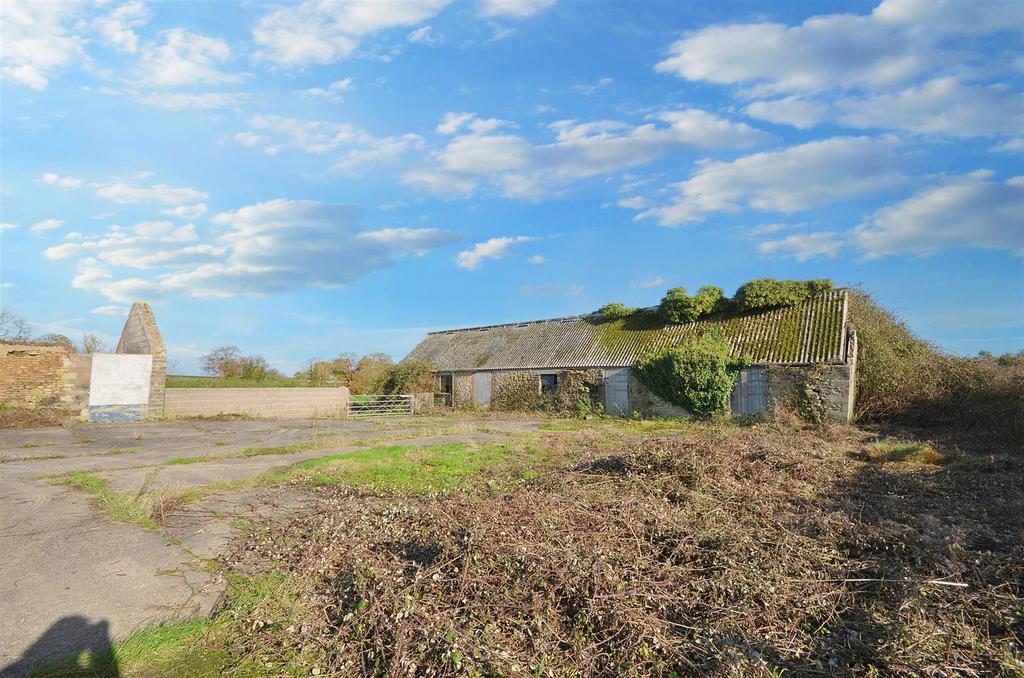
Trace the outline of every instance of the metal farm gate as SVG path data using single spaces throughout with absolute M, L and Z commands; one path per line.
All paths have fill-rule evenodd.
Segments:
M 350 417 L 414 415 L 415 404 L 413 395 L 374 395 L 363 394 L 350 396 L 348 412 Z

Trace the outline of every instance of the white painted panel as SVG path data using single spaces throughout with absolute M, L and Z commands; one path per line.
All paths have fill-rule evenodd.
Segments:
M 628 389 L 629 385 L 629 368 L 605 370 L 605 408 L 607 413 L 611 415 L 624 416 L 631 414 Z
M 491 373 L 487 372 L 478 372 L 473 375 L 473 381 L 474 401 L 475 405 L 480 407 L 489 405 L 491 401 Z
M 92 366 L 89 402 L 89 406 L 125 405 L 139 405 L 148 403 L 152 365 L 152 355 L 118 354 L 95 354 L 92 358 Z

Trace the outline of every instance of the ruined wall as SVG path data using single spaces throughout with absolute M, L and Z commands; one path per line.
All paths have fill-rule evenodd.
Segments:
M 70 351 L 64 347 L 9 344 L 0 344 L 0 405 L 30 409 L 53 408 L 68 410 L 76 410 L 75 390 L 74 386 L 75 380 Z
M 855 370 L 854 364 L 802 366 L 767 366 L 769 409 L 780 407 L 795 409 L 805 418 L 813 422 L 828 421 L 848 422 L 852 420 Z
M 335 417 L 348 413 L 349 389 L 345 387 L 317 388 L 169 388 L 165 394 L 164 417 L 215 416 L 219 414 L 245 414 L 256 417 L 286 418 Z
M 147 411 L 143 416 L 156 417 L 162 416 L 164 408 L 167 356 L 166 346 L 158 329 L 152 309 L 148 303 L 134 302 L 132 306 L 116 349 L 116 354 L 152 355 Z
M 669 418 L 692 417 L 692 413 L 686 409 L 668 402 L 652 392 L 637 378 L 635 371 L 631 369 L 629 375 L 629 398 L 631 411 L 637 412 L 644 418 L 652 417 Z

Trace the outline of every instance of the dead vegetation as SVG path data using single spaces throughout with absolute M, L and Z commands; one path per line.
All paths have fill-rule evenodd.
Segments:
M 877 436 L 848 426 L 811 432 L 764 424 L 747 428 L 693 429 L 679 435 L 646 436 L 586 430 L 547 435 L 541 445 L 558 449 L 564 463 L 555 470 L 494 475 L 470 489 L 438 494 L 385 492 L 340 486 L 322 487 L 316 510 L 285 525 L 258 527 L 227 563 L 237 574 L 221 614 L 226 631 L 216 636 L 235 667 L 255 667 L 274 675 L 780 675 L 783 671 L 799 675 L 969 675 L 1020 674 L 1024 669 L 1021 649 L 1024 573 L 1024 462 L 1010 449 L 980 455 Z
M 68 426 L 75 422 L 78 414 L 55 408 L 28 408 L 0 405 L 0 429 L 13 429 Z

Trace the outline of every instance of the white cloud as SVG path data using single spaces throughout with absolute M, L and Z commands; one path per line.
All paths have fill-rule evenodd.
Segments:
M 574 85 L 573 89 L 587 95 L 591 95 L 598 90 L 608 86 L 615 82 L 613 77 L 602 77 L 596 83 L 585 85 Z
M 5 231 L 13 230 L 19 227 L 17 224 L 5 222 L 0 224 L 0 232 Z
M 745 156 L 730 162 L 704 160 L 690 179 L 674 186 L 679 192 L 671 204 L 642 211 L 637 218 L 653 218 L 662 226 L 675 226 L 702 220 L 712 213 L 737 213 L 746 208 L 770 212 L 793 213 L 830 203 L 842 199 L 879 191 L 897 184 L 903 178 L 896 168 L 897 160 L 894 141 L 867 137 L 837 137 L 826 140 L 810 142 L 780 150 Z
M 901 202 L 876 211 L 853 231 L 851 242 L 869 258 L 902 253 L 929 255 L 946 248 L 969 247 L 1012 251 L 1024 255 L 1024 177 L 1016 177 L 1004 182 L 992 180 L 992 172 L 979 171 L 968 175 L 953 178 L 936 187 L 927 189 Z
M 139 0 L 132 0 L 117 7 L 107 14 L 93 19 L 91 23 L 93 28 L 100 36 L 103 42 L 122 52 L 135 53 L 138 49 L 138 36 L 132 29 L 146 24 L 149 19 L 149 12 L 144 3 Z
M 240 132 L 235 135 L 234 138 L 238 143 L 247 146 L 257 146 L 265 144 L 271 141 L 269 137 L 250 132 Z
M 42 175 L 41 179 L 44 183 L 62 188 L 78 188 L 82 186 L 83 180 L 78 178 L 65 176 L 63 177 L 55 173 L 46 173 Z
M 434 130 L 439 134 L 446 135 L 455 135 L 462 132 L 479 135 L 486 134 L 502 127 L 517 127 L 514 123 L 505 120 L 488 118 L 479 118 L 475 113 L 462 113 L 448 112 Z
M 126 316 L 129 310 L 128 307 L 113 305 L 106 305 L 93 308 L 90 312 L 91 314 L 117 316 Z
M 148 44 L 143 47 L 139 58 L 140 78 L 144 84 L 161 87 L 170 87 L 203 84 L 216 84 L 239 81 L 239 77 L 218 71 L 218 65 L 230 58 L 230 49 L 226 42 L 179 28 L 175 28 L 162 32 L 163 44 Z
M 36 0 L 5 0 L 0 15 L 0 38 L 3 44 L 0 74 L 5 79 L 38 90 L 44 90 L 53 74 L 82 53 L 83 41 L 78 37 L 67 32 L 64 24 L 75 17 L 79 10 L 79 2 L 40 2 Z
M 297 91 L 301 96 L 315 99 L 319 98 L 323 99 L 338 100 L 341 93 L 348 91 L 351 87 L 352 82 L 351 78 L 345 78 L 333 82 L 325 88 L 319 87 L 315 87 Z
M 238 93 L 227 92 L 187 93 L 161 91 L 138 95 L 134 98 L 140 103 L 149 107 L 172 111 L 191 110 L 207 110 L 232 106 L 239 104 L 244 100 L 245 95 Z
M 500 259 L 505 256 L 511 247 L 518 244 L 537 240 L 539 238 L 528 236 L 513 236 L 509 237 L 496 237 L 474 245 L 472 249 L 462 251 L 457 255 L 456 260 L 458 267 L 469 270 L 475 270 L 486 259 Z
M 332 63 L 350 55 L 358 44 L 360 37 L 382 30 L 415 25 L 437 13 L 447 4 L 449 0 L 393 0 L 387 3 L 374 0 L 351 0 L 347 2 L 326 2 L 318 0 L 307 0 L 301 4 L 274 9 L 260 19 L 253 31 L 253 38 L 258 48 L 257 57 L 284 66 L 296 66 Z
M 36 223 L 30 226 L 30 230 L 33 232 L 44 232 L 62 227 L 66 223 L 62 220 L 56 219 L 48 219 Z
M 93 184 L 97 195 L 121 204 L 157 203 L 174 206 L 203 201 L 210 197 L 207 193 L 186 187 L 175 187 L 162 183 L 149 186 L 141 186 L 120 181 L 111 183 L 99 183 Z
M 555 0 L 482 0 L 479 9 L 479 15 L 486 17 L 492 17 L 501 16 L 517 18 L 524 18 L 532 16 L 554 5 Z
M 13 287 L 13 283 L 7 282 L 3 282 L 5 283 L 0 283 L 0 288 L 4 289 L 8 289 Z
M 256 115 L 247 120 L 249 127 L 262 133 L 274 135 L 272 143 L 265 148 L 273 155 L 282 147 L 292 148 L 313 154 L 322 154 L 334 150 L 343 145 L 359 144 L 373 138 L 365 132 L 348 124 L 291 118 L 272 115 Z M 257 145 L 259 135 L 243 133 L 235 136 L 237 140 L 246 145 Z
M 205 203 L 198 203 L 189 205 L 181 205 L 171 208 L 161 210 L 161 214 L 172 216 L 183 219 L 196 219 L 204 215 L 207 211 L 207 207 Z
M 535 265 L 540 265 L 544 264 L 548 261 L 544 256 L 540 255 L 534 255 L 528 258 L 528 263 Z
M 635 126 L 619 121 L 602 120 L 590 122 L 567 120 L 552 123 L 546 127 L 556 136 L 551 143 L 536 145 L 517 135 L 485 133 L 506 123 L 495 120 L 482 120 L 470 113 L 448 113 L 437 128 L 437 132 L 458 135 L 434 155 L 436 165 L 413 177 L 405 176 L 403 182 L 421 185 L 429 190 L 431 182 L 439 184 L 447 194 L 473 191 L 476 178 L 485 178 L 506 197 L 536 200 L 559 191 L 573 181 L 643 165 L 669 154 L 689 148 L 743 148 L 768 140 L 770 136 L 743 123 L 734 123 L 697 108 L 652 114 L 644 124 Z M 460 191 L 449 190 L 455 184 Z
M 759 252 L 766 255 L 775 255 L 792 257 L 801 262 L 820 256 L 834 258 L 843 244 L 835 231 L 825 231 L 821 232 L 792 234 L 782 239 L 762 242 L 758 246 Z
M 169 222 L 142 222 L 128 230 L 111 226 L 105 234 L 76 243 L 67 243 L 47 249 L 43 254 L 50 259 L 78 258 L 78 272 L 72 282 L 72 287 L 96 292 L 119 304 L 138 298 L 157 298 L 174 293 L 198 297 L 228 297 L 240 294 L 263 294 L 303 287 L 336 287 L 392 265 L 403 257 L 420 256 L 455 241 L 456 234 L 433 228 L 390 228 L 363 231 L 359 226 L 361 210 L 353 206 L 306 201 L 275 200 L 216 215 L 212 221 L 225 230 L 210 242 L 203 242 L 191 224 L 177 228 Z M 125 268 L 152 272 L 150 277 L 120 277 L 115 270 Z
M 828 105 L 819 101 L 792 96 L 779 99 L 753 102 L 746 107 L 745 111 L 750 117 L 779 124 L 787 124 L 802 129 L 812 128 L 824 120 L 828 111 Z
M 432 31 L 432 26 L 426 25 L 411 31 L 407 36 L 407 41 L 414 44 L 421 44 L 429 46 L 435 46 L 443 44 L 446 38 L 442 35 L 435 35 Z
M 765 254 L 794 257 L 801 261 L 817 256 L 835 257 L 841 246 L 857 250 L 867 259 L 903 254 L 926 256 L 948 249 L 975 248 L 1007 251 L 1024 256 L 1024 218 L 1020 207 L 1024 202 L 1024 177 L 1015 177 L 1005 181 L 994 180 L 992 171 L 980 170 L 967 175 L 946 178 L 937 185 L 929 187 L 898 203 L 878 209 L 855 228 L 845 233 L 828 231 L 793 234 L 783 239 L 761 242 L 757 249 Z
M 988 149 L 990 152 L 1009 153 L 1024 153 L 1024 137 L 1017 137 L 998 144 Z
M 1024 127 L 1024 93 L 1008 91 L 1004 85 L 966 85 L 953 76 L 935 79 L 894 93 L 842 99 L 835 103 L 837 119 L 846 126 L 863 129 L 878 128 L 904 130 L 921 134 L 941 134 L 957 137 L 968 137 L 1019 133 Z
M 405 171 L 401 173 L 399 178 L 401 183 L 421 189 L 435 195 L 447 198 L 454 198 L 467 197 L 473 193 L 477 186 L 473 179 L 439 169 L 431 168 L 419 168 Z

